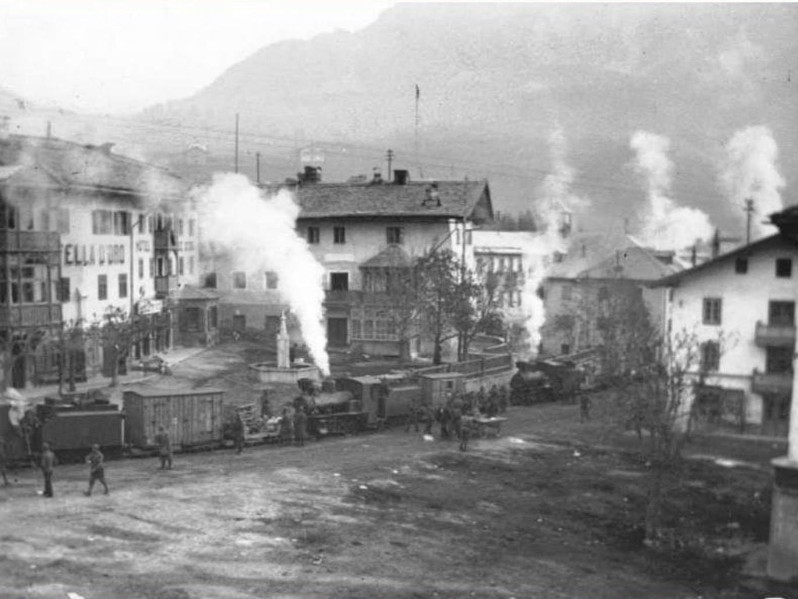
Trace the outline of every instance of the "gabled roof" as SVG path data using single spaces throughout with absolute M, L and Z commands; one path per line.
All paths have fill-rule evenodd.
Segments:
M 409 256 L 401 246 L 397 245 L 389 245 L 377 254 L 364 262 L 359 266 L 362 268 L 395 268 L 410 267 L 412 262 Z
M 403 185 L 386 183 L 379 184 L 357 183 L 320 183 L 306 184 L 298 188 L 296 195 L 301 209 L 299 219 L 312 219 L 367 217 L 414 217 L 440 219 L 455 218 L 469 218 L 477 222 L 492 219 L 493 213 L 489 188 L 486 181 L 465 181 L 437 181 L 437 188 L 441 205 L 437 206 L 437 200 L 424 202 L 432 182 L 409 182 Z
M 781 235 L 776 234 L 756 241 L 747 245 L 742 246 L 689 269 L 670 275 L 652 283 L 650 287 L 674 286 L 679 284 L 682 280 L 702 274 L 706 271 L 722 263 L 741 257 L 746 257 L 764 248 L 784 246 L 793 248 Z
M 113 153 L 110 144 L 102 147 L 80 144 L 58 139 L 15 135 L 0 141 L 0 168 L 16 167 L 16 171 L 9 175 L 8 183 L 26 185 L 51 185 L 63 188 L 78 188 L 112 192 L 131 192 L 137 195 L 167 198 L 182 195 L 187 188 L 181 179 L 162 168 Z

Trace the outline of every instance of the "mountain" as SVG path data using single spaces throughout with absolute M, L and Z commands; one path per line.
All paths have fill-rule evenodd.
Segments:
M 718 170 L 733 132 L 752 125 L 769 125 L 781 150 L 779 167 L 788 182 L 784 200 L 794 202 L 798 171 L 798 6 L 790 4 L 410 4 L 395 5 L 370 26 L 353 33 L 338 31 L 306 41 L 286 41 L 267 46 L 220 75 L 213 83 L 192 97 L 152 107 L 136 118 L 138 126 L 153 126 L 147 142 L 179 168 L 183 150 L 194 141 L 207 146 L 213 164 L 232 166 L 234 114 L 241 115 L 241 169 L 254 175 L 254 153 L 261 153 L 263 177 L 278 181 L 299 169 L 298 148 L 312 145 L 325 151 L 324 179 L 339 180 L 385 165 L 385 151 L 395 150 L 394 168 L 410 167 L 411 175 L 439 178 L 488 177 L 498 209 L 513 210 L 528 208 L 552 165 L 548 137 L 559 127 L 568 142 L 567 163 L 575 169 L 574 192 L 592 199 L 592 212 L 583 218 L 594 223 L 637 216 L 645 203 L 645 187 L 631 166 L 630 136 L 640 128 L 670 138 L 674 199 L 707 211 L 717 226 L 739 234 L 743 223 L 742 207 L 728 203 L 718 185 Z M 420 92 L 416 151 L 416 84 Z

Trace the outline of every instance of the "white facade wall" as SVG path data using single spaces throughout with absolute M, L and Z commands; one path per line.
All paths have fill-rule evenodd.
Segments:
M 755 343 L 756 321 L 769 322 L 769 301 L 792 301 L 798 303 L 798 251 L 785 244 L 781 247 L 763 248 L 748 256 L 748 270 L 746 274 L 735 274 L 735 259 L 722 261 L 693 276 L 687 276 L 674 287 L 667 308 L 667 317 L 673 334 L 680 331 L 695 332 L 701 342 L 717 340 L 721 330 L 726 341 L 721 350 L 720 365 L 718 373 L 707 380 L 708 384 L 743 390 L 748 397 L 746 420 L 755 423 L 762 422 L 762 397 L 751 392 L 751 379 L 754 368 L 764 373 L 766 364 L 766 350 Z M 703 324 L 703 298 L 722 298 L 722 317 L 720 326 Z M 778 278 L 775 274 L 776 258 L 792 258 L 793 270 L 791 278 Z

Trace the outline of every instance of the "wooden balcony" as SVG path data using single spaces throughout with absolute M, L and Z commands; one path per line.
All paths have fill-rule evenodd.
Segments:
M 153 245 L 155 251 L 165 251 L 169 252 L 178 250 L 178 239 L 177 232 L 173 229 L 164 229 L 162 230 L 158 230 L 154 232 Z
M 794 324 L 764 323 L 758 321 L 756 324 L 755 337 L 755 344 L 761 347 L 794 347 L 796 338 L 796 328 Z
M 4 305 L 0 306 L 0 328 L 50 327 L 48 326 L 60 325 L 62 318 L 61 304 L 42 304 L 40 305 Z
M 161 276 L 159 277 L 155 277 L 154 282 L 155 294 L 157 299 L 163 299 L 169 296 L 170 293 L 178 289 L 178 276 Z
M 325 304 L 339 304 L 353 305 L 361 302 L 362 292 L 354 290 L 327 290 L 325 293 Z
M 792 392 L 793 372 L 767 373 L 761 373 L 754 369 L 752 377 L 752 392 L 759 394 L 789 394 Z
M 60 253 L 60 234 L 56 232 L 22 231 L 9 230 L 2 230 L 0 233 L 0 252 L 51 252 Z

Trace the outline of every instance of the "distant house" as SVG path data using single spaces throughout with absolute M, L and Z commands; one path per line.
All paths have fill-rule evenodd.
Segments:
M 492 278 L 491 284 L 496 285 L 496 304 L 508 322 L 521 317 L 524 310 L 522 303 L 522 292 L 524 281 L 525 264 L 524 255 L 538 234 L 526 231 L 508 231 L 474 230 L 473 235 L 474 256 L 477 272 L 485 282 Z
M 701 410 L 709 400 L 717 403 L 718 416 L 736 422 L 741 413 L 748 431 L 779 435 L 786 435 L 793 377 L 793 358 L 796 337 L 795 316 L 798 270 L 798 246 L 787 236 L 789 211 L 784 211 L 784 235 L 773 235 L 719 256 L 696 267 L 667 277 L 656 283 L 658 288 L 667 290 L 666 316 L 669 330 L 695 332 L 700 342 L 700 360 L 694 372 L 705 384 L 696 397 Z
M 662 331 L 664 327 L 665 292 L 661 289 L 650 289 L 647 284 L 679 271 L 673 259 L 673 253 L 651 250 L 631 236 L 618 232 L 605 231 L 593 233 L 578 233 L 571 238 L 567 253 L 555 253 L 553 262 L 541 290 L 546 312 L 546 321 L 542 329 L 541 353 L 552 355 L 573 353 L 602 344 L 599 320 L 603 317 L 601 306 L 622 283 L 624 289 L 636 289 L 645 303 L 653 325 Z
M 493 212 L 489 187 L 486 181 L 467 181 L 408 182 L 406 172 L 398 171 L 395 182 L 387 184 L 378 178 L 366 183 L 307 183 L 296 189 L 301 210 L 297 225 L 298 232 L 305 238 L 315 257 L 325 268 L 325 314 L 329 346 L 346 348 L 356 344 L 366 353 L 378 355 L 399 355 L 401 347 L 395 324 L 385 310 L 385 278 L 392 269 L 407 268 L 412 260 L 435 248 L 448 248 L 473 268 L 474 262 L 472 231 L 474 226 L 492 218 Z M 418 350 L 420 340 L 415 338 L 412 349 Z

